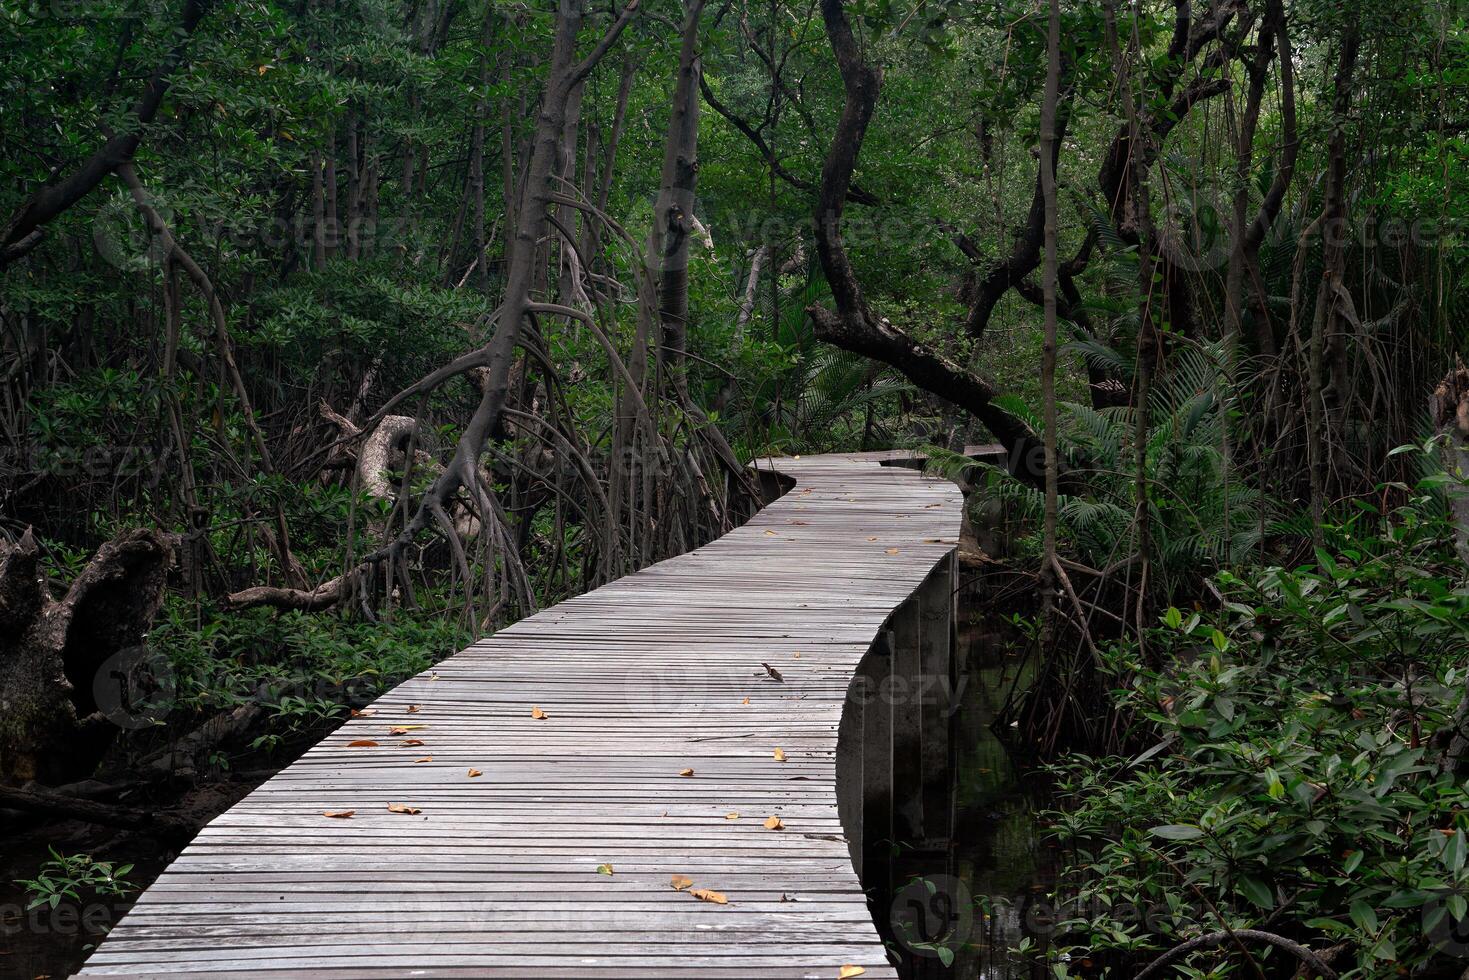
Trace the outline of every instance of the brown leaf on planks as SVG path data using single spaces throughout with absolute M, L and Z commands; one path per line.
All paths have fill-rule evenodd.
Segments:
M 857 965 L 848 964 L 841 966 L 838 975 L 838 980 L 848 980 L 863 975 L 866 971 L 864 967 Z
M 426 744 L 423 739 L 413 738 L 403 740 L 399 744 L 400 747 L 408 747 L 421 746 Z
M 693 880 L 681 875 L 675 874 L 670 877 L 670 885 L 676 891 L 681 891 L 688 888 L 693 884 Z
M 344 811 L 323 811 L 322 814 L 325 817 L 339 819 L 347 819 L 352 818 L 355 812 L 354 810 L 346 810 Z
M 783 676 L 780 671 L 765 662 L 761 662 L 761 666 L 765 669 L 768 675 L 778 682 L 783 682 Z
M 694 768 L 685 768 L 679 772 L 679 775 L 683 777 L 690 777 L 694 776 Z
M 350 716 L 355 718 L 360 717 L 370 717 L 376 713 L 376 709 L 372 708 L 367 708 L 359 709 L 353 708 L 350 712 Z
M 407 713 L 416 713 L 421 710 L 421 706 L 417 704 L 412 704 L 414 705 L 410 705 L 406 708 Z
M 392 726 L 389 730 L 389 735 L 406 735 L 413 731 L 422 729 L 428 726 L 419 724 L 417 725 L 404 725 Z
M 390 802 L 387 807 L 388 812 L 415 815 L 422 812 L 420 808 L 405 804 Z
M 773 758 L 778 762 L 786 762 L 786 754 L 783 749 L 776 747 L 773 752 Z
M 889 548 L 885 549 L 885 553 L 891 555 L 896 555 L 900 553 L 898 548 Z
M 750 705 L 750 697 L 745 697 L 742 702 L 742 705 Z
M 688 893 L 699 900 L 722 905 L 728 904 L 728 900 L 725 894 L 707 889 L 693 889 Z
M 531 717 L 536 720 L 546 720 L 548 716 L 539 706 L 534 706 L 531 713 Z
M 347 747 L 376 747 L 380 744 L 377 741 L 369 739 L 358 739 L 347 743 Z
M 763 826 L 768 830 L 779 831 L 784 829 L 784 824 L 778 816 L 772 815 L 763 822 Z
M 426 757 L 419 758 L 415 760 L 415 764 L 419 764 L 432 762 L 433 758 L 432 756 L 424 756 Z
M 474 768 L 469 768 L 467 772 L 467 778 L 475 778 L 483 775 L 482 771 Z
M 809 522 L 804 520 L 792 519 L 786 523 L 792 526 L 809 526 Z

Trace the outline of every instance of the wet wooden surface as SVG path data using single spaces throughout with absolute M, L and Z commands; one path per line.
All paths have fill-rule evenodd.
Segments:
M 835 741 L 848 683 L 881 625 L 957 542 L 961 504 L 959 488 L 905 467 L 878 465 L 885 453 L 764 460 L 797 484 L 742 527 L 694 552 L 655 565 L 511 626 L 400 685 L 212 822 L 138 901 L 88 961 L 82 974 L 358 977 L 837 977 L 845 965 L 865 967 L 864 977 L 894 977 L 849 857 L 835 802 Z

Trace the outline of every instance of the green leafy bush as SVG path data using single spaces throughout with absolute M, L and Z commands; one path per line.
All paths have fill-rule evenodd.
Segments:
M 1127 976 L 1154 955 L 1198 934 L 1246 927 L 1272 931 L 1321 950 L 1341 945 L 1335 968 L 1345 977 L 1371 977 L 1420 968 L 1453 949 L 1454 923 L 1469 913 L 1469 794 L 1450 746 L 1469 668 L 1469 587 L 1432 500 L 1425 496 L 1364 532 L 1375 514 L 1333 529 L 1334 552 L 1318 551 L 1314 565 L 1216 576 L 1223 606 L 1211 614 L 1170 609 L 1147 638 L 1165 669 L 1148 670 L 1133 644 L 1111 648 L 1108 665 L 1123 686 L 1113 693 L 1121 707 L 1152 726 L 1155 744 L 1132 759 L 1072 757 L 1058 765 L 1061 811 L 1049 815 L 1071 858 L 1063 884 L 1077 900 L 1064 927 L 1101 961 L 1127 965 L 1111 975 Z M 1195 969 L 1229 958 L 1217 951 L 1194 956 Z M 1278 963 L 1282 954 L 1259 949 L 1252 955 Z
M 98 861 L 85 854 L 65 855 L 50 847 L 52 859 L 43 863 L 35 879 L 18 879 L 17 883 L 23 886 L 29 899 L 27 911 L 42 907 L 57 908 L 65 898 L 80 903 L 85 896 L 108 897 L 121 897 L 137 889 L 125 879 L 134 867 L 130 864 L 116 865 L 110 862 Z

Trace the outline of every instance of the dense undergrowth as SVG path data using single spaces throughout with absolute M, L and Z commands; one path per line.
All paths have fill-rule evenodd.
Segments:
M 1135 642 L 1108 645 L 1103 660 L 1114 709 L 1133 719 L 1132 737 L 1149 747 L 1128 756 L 1066 755 L 1052 769 L 1060 790 L 1051 832 L 1066 847 L 1067 864 L 1059 889 L 1072 961 L 1110 964 L 1119 977 L 1178 944 L 1217 931 L 1261 929 L 1328 951 L 1340 976 L 1426 975 L 1463 955 L 1462 928 L 1469 891 L 1469 799 L 1460 737 L 1469 641 L 1469 579 L 1452 546 L 1440 499 L 1426 492 L 1382 515 L 1369 506 L 1331 531 L 1312 561 L 1295 566 L 1247 566 L 1213 576 L 1218 599 L 1204 608 L 1169 608 L 1146 638 L 1152 653 L 1142 658 Z M 1287 976 L 1299 965 L 1281 950 L 1244 942 L 1249 954 L 1222 955 L 1216 945 L 1184 961 L 1191 977 L 1250 976 L 1253 957 L 1269 976 Z

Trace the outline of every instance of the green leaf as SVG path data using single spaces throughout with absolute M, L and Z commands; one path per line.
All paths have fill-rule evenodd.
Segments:
M 1254 904 L 1263 909 L 1269 910 L 1275 906 L 1275 900 L 1273 892 L 1268 884 L 1253 876 L 1245 875 L 1240 880 L 1240 891 Z
M 1204 836 L 1204 831 L 1196 825 L 1171 824 L 1154 827 L 1149 830 L 1152 835 L 1169 840 L 1180 841 L 1196 840 Z
M 1375 910 L 1365 901 L 1359 899 L 1350 902 L 1349 913 L 1352 921 L 1361 930 L 1370 935 L 1376 935 L 1379 925 Z

